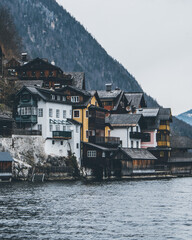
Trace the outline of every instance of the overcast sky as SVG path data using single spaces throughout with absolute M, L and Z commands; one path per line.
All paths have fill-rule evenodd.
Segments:
M 165 107 L 171 107 L 174 115 L 184 112 L 192 108 L 192 0 L 56 0 L 60 4 L 88 30 L 111 56 L 119 61 L 137 80 L 145 92 L 149 94 Z

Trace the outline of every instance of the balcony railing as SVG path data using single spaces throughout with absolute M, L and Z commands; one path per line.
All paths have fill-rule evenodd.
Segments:
M 13 134 L 18 135 L 42 135 L 42 132 L 38 130 L 32 130 L 18 129 L 14 129 L 13 132 Z
M 72 137 L 71 131 L 53 131 L 52 134 L 53 139 L 54 138 L 65 139 L 71 139 Z
M 102 144 L 109 145 L 118 145 L 116 146 L 120 145 L 120 138 L 118 137 L 108 137 L 94 136 L 90 136 L 89 138 L 89 142 L 97 144 L 101 144 L 104 145 Z
M 19 115 L 21 116 L 16 116 L 15 121 L 18 123 L 37 123 L 37 115 Z
M 159 130 L 165 130 L 170 131 L 170 126 L 168 125 L 160 125 L 159 128 Z
M 142 137 L 142 133 L 140 132 L 130 132 L 130 138 L 137 139 L 141 139 Z

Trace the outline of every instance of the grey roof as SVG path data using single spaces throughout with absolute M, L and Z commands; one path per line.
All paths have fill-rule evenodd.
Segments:
M 56 89 L 56 92 L 61 92 L 67 88 L 69 88 L 70 89 L 78 92 L 81 93 L 86 96 L 91 96 L 91 93 L 90 92 L 83 89 L 81 89 L 75 86 L 67 85 L 66 86 L 62 87 L 64 88 Z
M 140 109 L 136 112 L 140 114 L 141 114 L 145 117 L 156 117 L 158 115 L 159 109 L 160 108 L 144 108 Z
M 112 114 L 108 117 L 107 117 L 105 121 L 107 122 L 105 123 L 110 123 L 112 127 L 117 126 L 132 126 L 138 124 L 139 120 L 140 120 L 142 115 L 140 114 L 130 114 L 126 113 L 128 114 Z
M 23 87 L 24 86 L 28 86 L 32 87 L 33 85 L 33 87 L 36 86 L 42 87 L 43 84 L 43 80 L 18 80 L 16 83 L 16 88 L 19 89 Z
M 170 139 L 171 144 L 171 148 L 178 148 L 182 149 L 180 148 L 187 149 L 192 149 L 192 139 L 189 138 L 184 136 L 171 136 Z
M 137 108 L 139 108 L 140 104 L 141 106 L 142 97 L 145 95 L 142 93 L 125 93 L 125 97 L 127 98 L 128 102 L 128 104 Z
M 9 114 L 3 113 L 5 112 L 0 112 L 0 120 L 3 121 L 13 121 L 13 119 L 11 115 Z
M 99 90 L 97 91 L 100 99 L 107 99 L 116 98 L 119 94 L 120 96 L 120 92 L 121 94 L 122 90 L 115 90 L 107 91 L 103 90 Z
M 157 158 L 153 155 L 146 149 L 142 149 L 126 148 L 121 148 L 122 151 L 128 156 L 133 159 L 138 160 L 136 159 L 141 160 L 156 160 Z
M 85 89 L 85 73 L 83 72 L 65 72 L 64 74 L 68 75 L 69 73 L 71 76 L 72 82 L 72 86 L 76 87 L 80 89 Z
M 67 121 L 75 125 L 83 125 L 81 123 L 73 119 L 71 119 L 67 118 Z
M 4 161 L 8 162 L 9 160 L 9 162 L 12 161 L 13 161 L 13 159 L 10 154 L 9 152 L 0 152 L 0 160 L 1 162 Z
M 172 163 L 188 163 L 186 162 L 192 163 L 192 154 L 191 157 L 184 157 L 186 156 L 180 157 L 170 157 L 169 162 Z
M 94 96 L 96 92 L 96 90 L 88 90 L 87 92 L 88 92 L 92 95 L 90 96 Z
M 117 148 L 107 148 L 96 144 L 84 142 L 82 143 L 93 147 L 104 151 L 117 151 Z
M 162 120 L 171 120 L 172 116 L 171 118 L 171 109 L 169 108 L 160 108 L 159 111 L 159 119 Z

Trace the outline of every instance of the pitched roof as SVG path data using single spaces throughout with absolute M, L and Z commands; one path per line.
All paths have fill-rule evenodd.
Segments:
M 19 89 L 20 89 L 24 86 L 28 86 L 32 87 L 33 85 L 33 87 L 37 86 L 42 87 L 43 85 L 43 80 L 18 80 L 16 83 L 16 88 Z
M 159 111 L 159 119 L 162 120 L 172 120 L 171 111 L 171 109 L 169 108 L 160 108 Z
M 108 117 L 106 119 L 106 123 L 110 123 L 112 127 L 117 126 L 131 126 L 135 125 L 139 123 L 139 119 L 140 120 L 142 115 L 140 114 L 130 114 L 126 113 L 128 114 L 112 114 Z
M 8 162 L 13 161 L 13 159 L 10 154 L 9 152 L 0 152 L 0 161 L 2 162 L 3 161 L 7 161 L 5 162 L 10 161 Z
M 65 90 L 66 89 L 70 89 L 82 94 L 83 95 L 87 96 L 91 96 L 91 93 L 90 92 L 83 89 L 78 88 L 74 86 L 69 85 L 65 86 L 62 88 L 54 90 L 57 92 L 61 92 Z
M 122 91 L 123 90 L 113 90 L 109 91 L 103 90 L 99 90 L 98 92 L 97 90 L 100 99 L 109 99 L 118 97 Z
M 144 93 L 140 92 L 142 93 L 125 93 L 125 97 L 127 98 L 128 102 L 131 106 L 133 106 L 137 108 L 139 108 L 141 104 L 142 104 L 142 98 L 144 102 L 144 106 L 141 106 L 142 107 L 146 107 L 146 104 L 144 98 Z
M 159 110 L 159 108 L 143 108 L 136 111 L 138 112 L 136 113 L 141 114 L 145 117 L 157 117 Z
M 192 139 L 189 138 L 184 136 L 171 136 L 170 139 L 171 144 L 171 148 L 188 149 L 192 149 Z
M 82 143 L 87 145 L 90 146 L 91 146 L 97 149 L 99 149 L 105 151 L 117 151 L 117 148 L 107 148 L 96 144 L 84 142 Z
M 45 70 L 43 69 L 57 70 L 61 72 L 63 72 L 60 68 L 52 64 L 47 61 L 43 60 L 45 59 L 38 58 L 36 58 L 32 60 L 22 66 L 21 66 L 17 69 L 20 70 L 24 71 L 29 69 L 32 70 Z
M 122 152 L 132 159 L 139 160 L 156 160 L 157 158 L 153 155 L 146 149 L 142 149 L 126 148 L 121 148 L 119 149 L 123 151 Z
M 83 125 L 81 123 L 73 119 L 71 119 L 67 118 L 67 121 L 75 125 Z

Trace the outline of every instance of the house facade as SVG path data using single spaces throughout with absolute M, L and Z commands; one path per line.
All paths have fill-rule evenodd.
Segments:
M 60 93 L 53 91 L 45 89 L 32 87 L 24 87 L 17 93 L 17 107 L 15 115 L 15 119 L 17 126 L 20 130 L 27 130 L 29 134 L 37 134 L 42 135 L 45 143 L 44 145 L 45 153 L 49 155 L 68 156 L 68 152 L 74 153 L 77 158 L 79 165 L 80 163 L 80 132 L 81 124 L 77 122 L 72 119 L 72 104 L 66 101 L 66 96 Z

